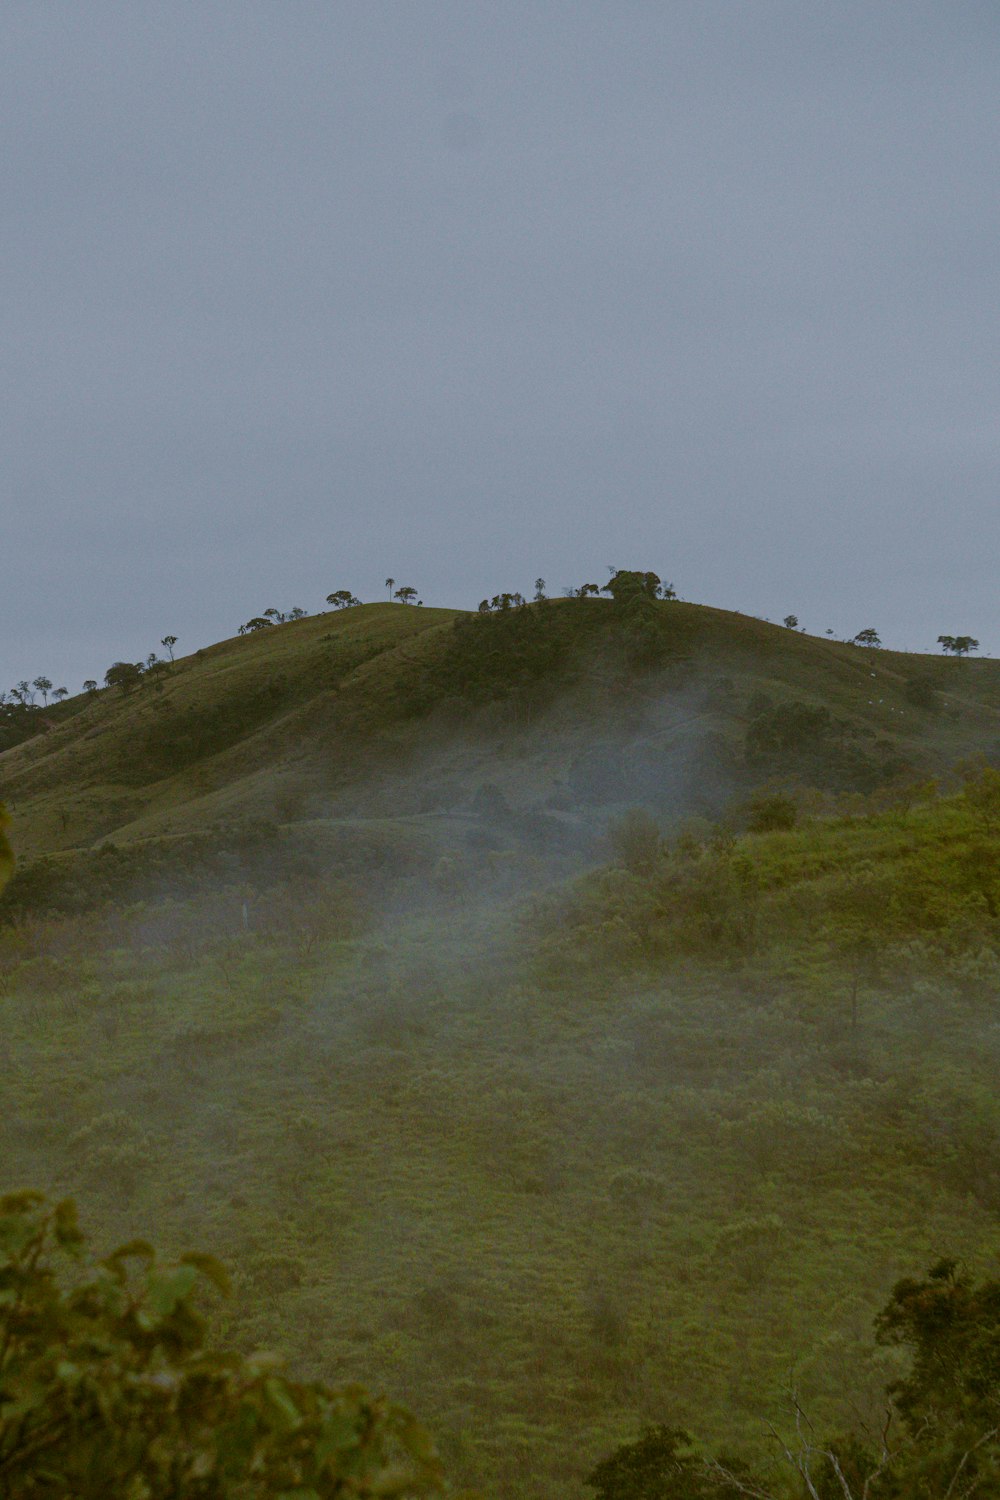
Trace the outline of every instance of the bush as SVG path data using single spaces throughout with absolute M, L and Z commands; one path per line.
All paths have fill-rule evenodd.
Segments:
M 663 841 L 659 825 L 649 814 L 640 809 L 631 809 L 610 826 L 608 835 L 613 861 L 637 877 L 649 876 L 654 872 L 664 852 Z
M 40 1195 L 28 1192 L 0 1197 L 0 1492 L 5 1496 L 129 1500 L 218 1500 L 285 1495 L 319 1500 L 345 1494 L 411 1496 L 441 1490 L 440 1468 L 429 1439 L 407 1412 L 352 1385 L 339 1390 L 287 1380 L 270 1356 L 243 1358 L 207 1348 L 199 1298 L 206 1281 L 226 1292 L 226 1273 L 209 1256 L 189 1255 L 173 1266 L 160 1263 L 149 1244 L 134 1240 L 96 1264 L 89 1257 L 71 1202 L 49 1207 Z
M 749 832 L 758 833 L 777 831 L 786 831 L 794 827 L 797 821 L 798 811 L 796 804 L 790 797 L 779 793 L 772 794 L 758 793 L 751 798 L 747 811 L 747 827 Z

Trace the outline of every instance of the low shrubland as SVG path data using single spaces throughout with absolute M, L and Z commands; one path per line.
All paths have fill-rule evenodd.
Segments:
M 913 793 L 886 810 L 813 817 L 799 798 L 794 825 L 739 833 L 753 813 L 668 836 L 641 813 L 611 833 L 606 863 L 573 881 L 528 894 L 510 862 L 500 884 L 463 854 L 463 877 L 362 887 L 347 874 L 279 868 L 269 887 L 225 880 L 211 864 L 165 898 L 150 886 L 62 910 L 12 906 L 0 937 L 4 1098 L 0 1142 L 8 1180 L 85 1198 L 100 1239 L 113 1244 L 154 1228 L 168 1258 L 206 1243 L 232 1268 L 234 1297 L 211 1312 L 214 1339 L 236 1353 L 277 1347 L 297 1380 L 361 1380 L 412 1405 L 434 1430 L 454 1478 L 497 1493 L 563 1494 L 645 1426 L 693 1429 L 706 1447 L 760 1460 L 790 1377 L 819 1432 L 875 1423 L 899 1356 L 871 1339 L 871 1322 L 899 1278 L 948 1251 L 979 1272 L 989 1266 L 1000 1199 L 1000 1117 L 993 1086 L 1000 1055 L 995 1008 L 1000 969 L 989 777 L 976 770 L 959 798 Z

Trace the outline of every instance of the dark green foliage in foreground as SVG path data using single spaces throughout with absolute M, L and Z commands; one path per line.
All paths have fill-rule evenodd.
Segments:
M 681 1429 L 672 1429 L 662 1424 L 646 1430 L 636 1442 L 624 1445 L 596 1466 L 584 1483 L 596 1491 L 596 1500 L 735 1500 L 739 1495 L 759 1493 L 748 1470 L 738 1461 L 724 1464 L 725 1472 L 705 1462 L 693 1449 L 690 1435 Z
M 24 1193 L 0 1198 L 0 1497 L 102 1500 L 111 1495 L 137 1500 L 250 1500 L 253 1496 L 316 1500 L 343 1494 L 411 1496 L 441 1489 L 440 1469 L 429 1438 L 408 1413 L 351 1385 L 340 1390 L 287 1380 L 269 1357 L 244 1358 L 211 1350 L 196 1299 L 205 1280 L 226 1291 L 225 1272 L 209 1257 L 190 1255 L 164 1266 L 147 1243 L 134 1240 L 96 1264 L 90 1260 L 70 1201 L 49 1208 L 39 1194 Z
M 1000 1283 L 991 1280 L 978 1284 L 951 1259 L 936 1264 L 923 1281 L 906 1280 L 899 1282 L 876 1324 L 880 1342 L 903 1345 L 914 1355 L 911 1373 L 891 1386 L 892 1401 L 903 1422 L 906 1438 L 902 1457 L 890 1465 L 886 1485 L 875 1494 L 891 1496 L 1000 1495 Z M 892 1475 L 902 1475 L 894 1488 Z
M 706 1500 L 745 1495 L 767 1500 L 790 1494 L 810 1500 L 945 1500 L 945 1496 L 993 1500 L 1000 1495 L 1000 1283 L 988 1281 L 978 1285 L 950 1259 L 934 1265 L 924 1280 L 900 1280 L 874 1325 L 879 1343 L 904 1347 L 913 1360 L 908 1375 L 889 1383 L 883 1415 L 876 1431 L 862 1428 L 833 1439 L 817 1440 L 809 1416 L 794 1397 L 795 1437 L 773 1431 L 776 1465 L 773 1474 L 754 1473 L 738 1460 L 701 1458 L 687 1433 L 664 1425 L 646 1430 L 637 1441 L 621 1446 L 596 1466 L 585 1482 L 597 1491 L 597 1500 Z

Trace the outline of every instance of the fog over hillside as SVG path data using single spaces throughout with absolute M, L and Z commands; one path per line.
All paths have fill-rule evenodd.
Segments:
M 670 5 L 266 0 L 42 6 L 2 6 L 4 275 L 0 344 L 4 625 L 0 646 L 0 1500 L 993 1500 L 1000 1495 L 1000 637 L 996 633 L 999 29 L 979 1 L 671 0 Z
M 278 1347 L 296 1379 L 359 1380 L 412 1405 L 432 1428 L 453 1481 L 508 1495 L 574 1493 L 599 1460 L 657 1422 L 691 1428 L 705 1452 L 737 1452 L 781 1491 L 766 1423 L 786 1421 L 788 1376 L 820 1431 L 877 1432 L 896 1355 L 872 1343 L 871 1322 L 897 1281 L 947 1252 L 988 1273 L 998 1206 L 995 995 L 1000 978 L 996 860 L 998 670 L 992 662 L 928 660 L 821 640 L 720 611 L 643 597 L 547 601 L 473 615 L 367 605 L 230 640 L 138 682 L 27 714 L 0 765 L 21 865 L 0 903 L 0 982 L 5 1013 L 0 1148 L 11 1181 L 78 1198 L 101 1245 L 155 1230 L 164 1255 L 207 1245 L 231 1268 L 235 1294 L 213 1313 L 213 1336 L 234 1350 Z

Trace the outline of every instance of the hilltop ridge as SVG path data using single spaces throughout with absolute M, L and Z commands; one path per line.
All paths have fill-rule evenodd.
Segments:
M 629 805 L 645 805 L 667 819 L 698 813 L 713 816 L 732 798 L 766 782 L 791 782 L 833 792 L 871 792 L 904 776 L 937 774 L 971 752 L 990 753 L 1000 742 L 1000 663 L 913 655 L 830 641 L 705 605 L 645 600 L 639 610 L 598 599 L 556 599 L 489 614 L 375 603 L 303 618 L 220 642 L 181 659 L 131 692 L 108 687 L 46 711 L 37 734 L 0 755 L 0 791 L 14 810 L 23 859 L 188 835 L 251 820 L 283 827 L 407 821 L 418 837 L 443 816 L 473 825 L 484 817 L 484 802 L 556 818 L 566 827 L 589 825 Z

